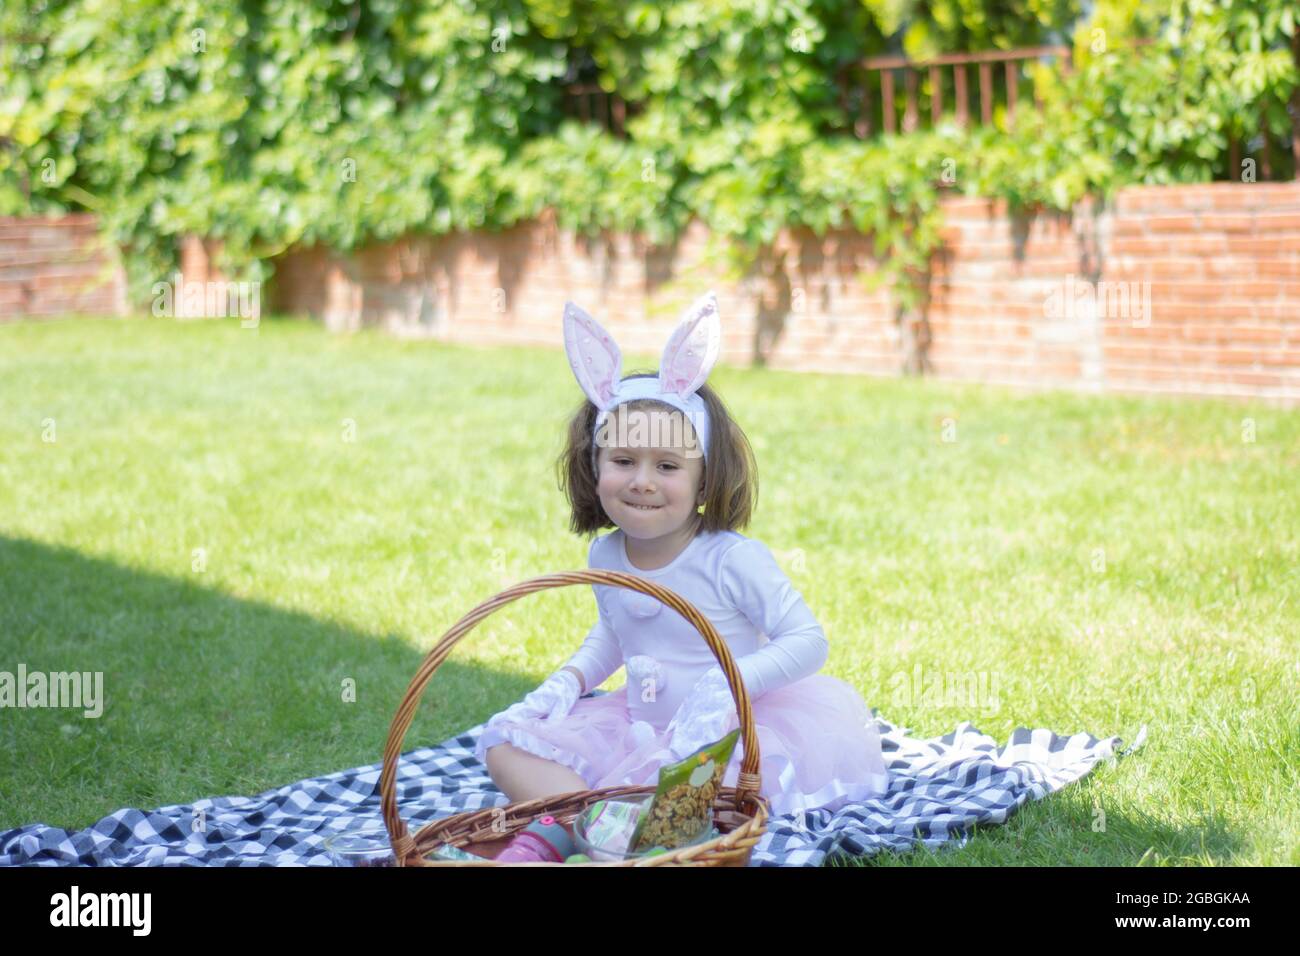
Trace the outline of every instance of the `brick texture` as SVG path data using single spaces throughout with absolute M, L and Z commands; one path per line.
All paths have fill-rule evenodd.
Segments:
M 126 313 L 126 283 L 117 249 L 100 237 L 95 216 L 87 214 L 74 214 L 60 217 L 0 218 L 0 321 L 21 316 L 46 317 L 77 313 L 122 315 Z
M 727 280 L 724 265 L 708 247 L 709 231 L 697 221 L 670 247 L 652 247 L 637 236 L 610 234 L 592 240 L 558 229 L 551 215 L 499 232 L 410 238 L 342 254 L 321 248 L 295 248 L 278 260 L 268 312 L 308 313 L 340 332 L 376 324 L 397 334 L 466 343 L 562 347 L 559 318 L 566 298 L 581 303 L 615 334 L 625 352 L 656 359 L 680 311 L 705 288 L 717 290 L 724 321 L 722 362 L 792 370 L 893 375 L 916 372 L 948 380 L 1099 392 L 1250 398 L 1288 406 L 1300 405 L 1300 182 L 1134 187 L 1119 191 L 1108 206 L 1087 199 L 1069 213 L 1012 214 L 1002 202 L 960 197 L 944 199 L 943 244 L 932 265 L 926 305 L 908 314 L 895 308 L 887 291 L 866 284 L 877 267 L 870 238 L 845 230 L 819 237 L 804 229 L 782 231 L 772 256 L 739 281 Z M 219 279 L 207 266 L 213 244 L 192 240 L 182 246 L 185 279 Z M 26 295 L 58 302 L 62 273 L 52 266 L 29 276 Z M 9 283 L 0 277 L 0 316 L 25 311 Z M 0 248 L 17 257 L 25 247 L 6 243 L 14 227 L 0 220 Z

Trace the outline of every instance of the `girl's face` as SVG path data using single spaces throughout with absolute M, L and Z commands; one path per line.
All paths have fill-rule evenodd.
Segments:
M 598 494 L 605 512 L 630 538 L 653 539 L 677 532 L 694 519 L 698 507 L 704 503 L 703 480 L 704 462 L 692 427 L 680 411 L 633 410 L 622 407 L 608 417 L 606 425 L 597 433 Z

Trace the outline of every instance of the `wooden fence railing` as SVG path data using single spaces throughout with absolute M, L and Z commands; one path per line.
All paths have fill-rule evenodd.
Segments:
M 920 99 L 923 91 L 929 101 L 930 126 L 938 125 L 945 111 L 949 90 L 957 123 L 968 126 L 974 113 L 984 125 L 992 124 L 995 105 L 1004 103 L 1008 125 L 1013 123 L 1023 87 L 1028 83 L 1036 108 L 1042 104 L 1038 86 L 1026 68 L 1033 61 L 1049 63 L 1067 74 L 1073 67 L 1070 46 L 1044 46 L 1011 50 L 947 54 L 916 62 L 901 56 L 871 57 L 856 65 L 862 77 L 853 83 L 853 65 L 839 71 L 840 102 L 846 113 L 854 117 L 854 134 L 865 139 L 881 131 L 892 134 L 900 129 L 896 74 L 900 73 L 905 94 L 901 114 L 901 131 L 910 133 L 921 126 Z M 969 71 L 970 66 L 978 68 L 974 112 Z M 920 90 L 924 77 L 925 91 Z
M 1067 73 L 1071 68 L 1071 48 L 1067 46 L 1046 46 L 1014 50 L 948 54 L 923 61 L 912 61 L 900 56 L 879 56 L 842 68 L 838 77 L 842 107 L 856 115 L 855 134 L 865 139 L 882 130 L 891 134 L 899 129 L 895 73 L 901 73 L 906 96 L 900 124 L 904 133 L 919 127 L 919 76 L 928 76 L 927 91 L 931 123 L 937 123 L 946 103 L 945 83 L 951 83 L 951 95 L 958 123 L 967 124 L 971 118 L 968 66 L 978 68 L 977 113 L 982 123 L 991 124 L 995 102 L 1005 102 L 1009 122 L 1013 120 L 1022 87 L 1028 82 L 1036 104 L 1039 100 L 1037 88 L 1024 74 L 1026 65 L 1033 60 L 1058 63 Z M 565 113 L 585 123 L 599 124 L 615 136 L 626 137 L 625 125 L 628 115 L 636 109 L 615 93 L 609 93 L 593 83 L 575 83 L 565 86 Z M 857 67 L 862 79 L 853 83 L 851 73 Z M 878 109 L 881 123 L 872 120 Z M 856 110 L 850 106 L 856 95 Z
M 1032 98 L 1034 109 L 1041 109 L 1042 99 L 1037 77 L 1030 67 L 1037 62 L 1064 75 L 1074 70 L 1071 46 L 1051 45 L 1016 49 L 946 54 L 919 61 L 896 55 L 871 57 L 842 67 L 835 76 L 840 105 L 858 139 L 868 139 L 882 133 L 912 132 L 923 126 L 924 103 L 928 100 L 928 124 L 932 129 L 950 112 L 960 126 L 993 124 L 998 107 L 1003 107 L 1006 127 L 1012 127 L 1023 100 Z M 1274 169 L 1269 157 L 1273 144 L 1282 150 L 1280 175 L 1300 178 L 1300 87 L 1295 88 L 1291 100 L 1292 127 L 1290 144 L 1266 134 L 1247 145 L 1230 135 L 1227 179 L 1242 179 L 1243 148 L 1258 159 L 1257 177 L 1264 180 L 1273 179 Z M 598 124 L 617 137 L 627 139 L 626 120 L 641 109 L 594 83 L 571 83 L 565 86 L 564 113 L 586 123 Z M 1149 39 L 1122 40 L 1124 47 L 1140 48 L 1156 41 Z M 1300 66 L 1300 29 L 1292 39 L 1292 53 Z

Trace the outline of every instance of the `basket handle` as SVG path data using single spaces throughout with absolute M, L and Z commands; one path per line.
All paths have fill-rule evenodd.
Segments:
M 753 812 L 761 786 L 759 749 L 750 700 L 730 650 L 709 620 L 680 595 L 648 579 L 628 573 L 594 569 L 556 573 L 528 579 L 502 591 L 473 609 L 447 631 L 425 658 L 408 686 L 392 722 L 385 747 L 380 781 L 382 814 L 398 860 L 405 860 L 415 849 L 415 842 L 397 811 L 395 780 L 402 745 L 425 687 L 456 644 L 483 619 L 501 607 L 533 592 L 570 585 L 601 584 L 638 591 L 656 598 L 679 613 L 701 633 L 725 675 L 737 707 L 744 752 L 735 790 L 735 807 L 738 812 Z M 747 811 L 746 803 L 754 805 Z

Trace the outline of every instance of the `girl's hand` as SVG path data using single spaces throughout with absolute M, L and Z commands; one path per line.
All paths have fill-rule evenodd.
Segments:
M 635 748 L 639 748 L 644 746 L 656 737 L 656 732 L 654 726 L 648 722 L 644 721 L 634 721 L 630 727 L 629 731 Z
M 732 721 L 738 722 L 736 705 L 725 676 L 720 667 L 715 664 L 701 676 L 668 725 L 670 736 L 669 748 L 678 759 L 683 759 L 703 746 L 713 743 L 725 736 Z
M 563 669 L 549 676 L 546 681 L 522 700 L 489 719 L 487 726 L 494 726 L 498 723 L 509 720 L 547 719 L 556 720 L 570 714 L 581 692 L 580 681 L 571 671 Z

